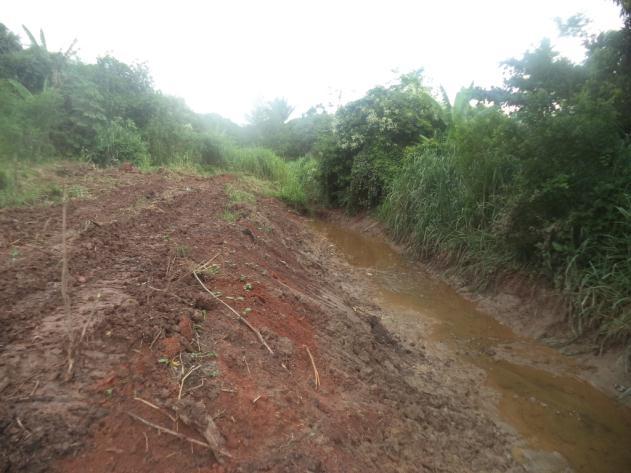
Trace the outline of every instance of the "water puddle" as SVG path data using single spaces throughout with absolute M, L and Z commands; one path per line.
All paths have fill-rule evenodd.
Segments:
M 445 343 L 454 351 L 486 372 L 488 385 L 501 394 L 499 409 L 503 418 L 523 435 L 533 449 L 560 452 L 577 473 L 625 473 L 631 471 L 631 410 L 611 399 L 589 384 L 572 375 L 580 369 L 573 360 L 531 339 L 520 337 L 488 315 L 481 312 L 471 303 L 446 284 L 433 278 L 418 265 L 409 261 L 382 240 L 365 236 L 358 232 L 325 222 L 314 222 L 312 227 L 335 245 L 337 252 L 353 266 L 364 269 L 372 275 L 379 291 L 378 296 L 383 306 L 402 317 L 428 317 L 437 322 L 432 339 Z M 511 356 L 497 356 L 501 352 Z

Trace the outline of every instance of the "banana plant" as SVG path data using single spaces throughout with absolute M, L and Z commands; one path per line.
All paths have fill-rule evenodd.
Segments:
M 466 120 L 470 116 L 473 109 L 470 103 L 474 96 L 474 89 L 473 84 L 469 87 L 465 88 L 461 88 L 454 98 L 453 105 L 450 101 L 446 91 L 442 85 L 440 88 L 442 97 L 443 107 L 445 111 L 445 120 L 448 124 L 449 128 L 454 127 Z
M 23 24 L 23 28 L 31 43 L 31 47 L 40 51 L 50 62 L 50 72 L 49 76 L 45 78 L 43 89 L 45 90 L 50 86 L 56 88 L 60 88 L 62 83 L 63 70 L 68 62 L 76 53 L 75 48 L 77 40 L 73 40 L 69 47 L 63 52 L 51 53 L 48 49 L 45 34 L 41 28 L 39 32 L 39 42 L 31 31 Z

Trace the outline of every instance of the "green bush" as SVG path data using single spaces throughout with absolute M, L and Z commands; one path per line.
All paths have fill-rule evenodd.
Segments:
M 98 129 L 95 150 L 91 158 L 94 163 L 101 166 L 113 165 L 125 162 L 129 162 L 135 164 L 142 164 L 148 160 L 148 152 L 147 147 L 143 140 L 134 123 L 130 120 L 117 119 Z
M 51 138 L 51 133 L 59 120 L 62 98 L 56 91 L 47 91 L 40 94 L 32 94 L 18 82 L 0 79 L 0 157 L 23 160 L 34 160 L 49 157 L 56 153 Z
M 378 87 L 369 91 L 365 97 L 345 105 L 336 112 L 332 133 L 323 137 L 315 149 L 320 158 L 322 194 L 331 205 L 343 206 L 352 211 L 374 208 L 383 199 L 386 190 L 399 165 L 405 148 L 435 138 L 446 128 L 444 112 L 439 104 L 422 84 L 420 71 L 401 76 L 398 83 L 388 88 Z
M 198 140 L 199 158 L 200 164 L 207 166 L 220 166 L 225 164 L 224 158 L 225 150 L 225 145 L 219 138 L 208 135 L 201 135 Z

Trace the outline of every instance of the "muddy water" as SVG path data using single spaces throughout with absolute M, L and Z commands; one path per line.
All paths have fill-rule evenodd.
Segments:
M 502 418 L 520 432 L 532 449 L 561 453 L 577 473 L 631 473 L 631 411 L 575 376 L 580 368 L 571 359 L 530 339 L 517 336 L 508 328 L 482 312 L 446 284 L 433 278 L 418 265 L 409 261 L 382 240 L 364 236 L 359 232 L 324 222 L 313 222 L 315 230 L 327 237 L 337 250 L 351 265 L 363 269 L 372 276 L 378 288 L 378 297 L 383 306 L 399 317 L 429 318 L 436 323 L 432 338 L 448 345 L 453 351 L 486 371 L 488 385 L 501 394 L 499 409 Z

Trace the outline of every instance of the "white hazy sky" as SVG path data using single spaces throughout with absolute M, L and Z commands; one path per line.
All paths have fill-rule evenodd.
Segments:
M 594 32 L 621 27 L 622 21 L 612 0 L 538 0 L 346 1 L 342 0 L 292 1 L 263 0 L 199 1 L 140 1 L 2 0 L 0 20 L 16 33 L 21 33 L 23 24 L 33 31 L 43 27 L 50 50 L 64 49 L 77 37 L 80 58 L 93 62 L 96 57 L 109 53 L 126 62 L 144 62 L 150 67 L 156 86 L 166 93 L 182 97 L 197 112 L 215 112 L 242 123 L 255 104 L 283 95 L 301 113 L 316 103 L 339 104 L 357 98 L 375 85 L 386 83 L 401 73 L 423 67 L 432 86 L 443 85 L 452 97 L 460 87 L 474 83 L 485 86 L 501 83 L 502 75 L 499 63 L 505 59 L 519 56 L 545 37 L 551 38 L 561 51 L 577 60 L 581 58 L 581 48 L 568 40 L 558 40 L 554 17 L 567 17 L 580 12 L 593 20 L 591 27 Z

